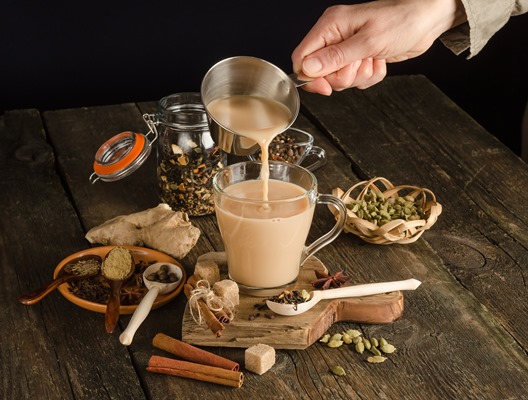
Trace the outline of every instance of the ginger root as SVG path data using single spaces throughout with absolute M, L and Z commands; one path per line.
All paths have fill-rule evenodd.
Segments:
M 191 223 L 186 213 L 173 211 L 167 204 L 162 203 L 156 207 L 132 214 L 115 217 L 89 230 L 85 237 L 91 243 L 97 243 L 120 246 L 125 245 L 150 247 L 178 259 L 184 258 L 196 243 L 200 235 L 200 230 Z

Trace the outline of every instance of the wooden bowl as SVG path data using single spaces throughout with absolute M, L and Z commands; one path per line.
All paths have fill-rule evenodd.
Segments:
M 347 220 L 344 231 L 354 234 L 367 242 L 375 244 L 391 244 L 395 243 L 404 244 L 415 242 L 427 229 L 431 228 L 442 211 L 442 207 L 436 200 L 434 193 L 428 189 L 409 185 L 395 186 L 388 180 L 382 177 L 377 177 L 370 180 L 357 183 L 345 192 L 339 188 L 333 189 L 332 193 L 343 201 L 347 207 Z M 422 217 L 412 220 L 402 218 L 392 219 L 382 224 L 375 220 L 368 220 L 357 209 L 362 207 L 354 202 L 365 201 L 371 193 L 382 194 L 389 201 L 395 205 L 399 198 L 410 196 L 414 199 L 414 204 L 423 211 Z
M 173 291 L 167 294 L 160 294 L 156 299 L 152 307 L 154 309 L 161 307 L 174 299 L 181 291 L 186 278 L 185 270 L 178 261 L 164 253 L 148 248 L 133 246 L 119 246 L 128 249 L 131 253 L 135 262 L 141 260 L 147 262 L 164 262 L 174 264 L 181 268 L 182 278 L 177 288 Z M 106 304 L 101 304 L 86 300 L 76 296 L 70 291 L 68 282 L 58 287 L 59 292 L 68 300 L 78 306 L 91 311 L 104 314 L 106 313 Z M 66 265 L 72 260 L 89 255 L 96 255 L 104 258 L 110 250 L 118 246 L 102 246 L 80 251 L 67 257 L 58 264 L 53 275 L 55 279 L 62 269 Z M 138 305 L 121 305 L 119 309 L 120 315 L 127 314 L 133 314 Z

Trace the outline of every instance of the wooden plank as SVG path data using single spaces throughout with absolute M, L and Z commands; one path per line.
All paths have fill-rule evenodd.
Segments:
M 0 368 L 0 397 L 7 399 L 38 398 L 61 399 L 72 398 L 142 398 L 144 394 L 126 350 L 108 335 L 104 334 L 104 321 L 101 316 L 76 307 L 55 292 L 36 305 L 28 307 L 17 302 L 18 297 L 50 281 L 56 264 L 70 253 L 82 249 L 87 245 L 75 211 L 55 170 L 53 150 L 46 140 L 40 114 L 34 110 L 6 112 L 0 119 L 0 135 L 3 144 L 0 151 L 0 191 L 5 194 L 0 211 L 0 254 L 2 278 L 0 282 L 0 298 L 3 308 L 0 318 L 1 363 Z M 113 365 L 110 370 L 105 365 Z

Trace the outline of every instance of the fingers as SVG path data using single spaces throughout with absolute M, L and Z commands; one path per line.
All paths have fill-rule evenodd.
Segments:
M 302 87 L 305 91 L 313 93 L 316 93 L 328 96 L 333 92 L 332 88 L 328 82 L 323 78 L 318 78 L 303 86 Z
M 385 77 L 387 73 L 386 61 L 381 59 L 372 59 L 364 71 L 361 67 L 358 71 L 355 83 L 357 88 L 361 89 L 365 89 L 374 85 L 382 81 Z
M 325 95 L 329 95 L 334 91 L 341 91 L 350 88 L 355 87 L 359 89 L 365 89 L 374 85 L 382 81 L 385 77 L 387 72 L 385 60 L 368 58 L 349 65 L 323 78 L 319 78 L 308 84 L 302 87 L 307 91 Z

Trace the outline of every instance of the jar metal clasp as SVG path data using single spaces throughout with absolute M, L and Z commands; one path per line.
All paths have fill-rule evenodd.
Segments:
M 99 180 L 110 182 L 121 179 L 129 175 L 136 170 L 143 164 L 150 154 L 153 143 L 158 139 L 158 132 L 156 128 L 156 124 L 149 114 L 144 114 L 143 117 L 149 128 L 149 132 L 144 135 L 140 133 L 132 132 L 128 131 L 119 133 L 108 140 L 100 147 L 95 156 L 94 167 L 94 171 L 89 178 L 90 183 L 93 184 Z

